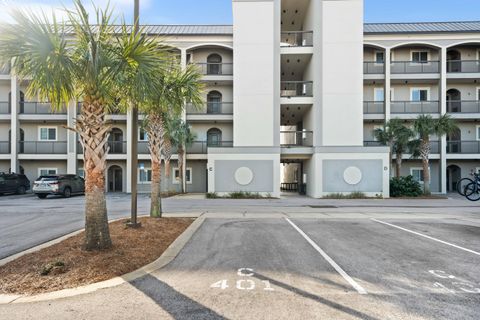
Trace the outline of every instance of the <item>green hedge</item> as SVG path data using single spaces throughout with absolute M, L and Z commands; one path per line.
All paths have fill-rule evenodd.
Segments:
M 411 175 L 404 177 L 395 177 L 390 180 L 390 197 L 420 197 L 423 193 L 422 188 L 419 182 L 417 182 Z

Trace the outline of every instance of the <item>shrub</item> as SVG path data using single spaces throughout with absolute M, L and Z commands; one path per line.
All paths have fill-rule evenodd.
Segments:
M 206 196 L 207 199 L 215 199 L 219 198 L 218 194 L 214 192 L 215 193 L 207 193 Z
M 390 197 L 420 197 L 423 193 L 422 188 L 419 182 L 417 182 L 411 175 L 404 177 L 395 177 L 390 180 Z
M 353 192 L 348 194 L 336 193 L 332 193 L 327 195 L 322 198 L 326 199 L 368 199 L 368 198 L 364 193 L 360 192 Z

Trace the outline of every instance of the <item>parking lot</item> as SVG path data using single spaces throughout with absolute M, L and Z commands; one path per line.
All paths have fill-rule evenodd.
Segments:
M 207 214 L 207 219 L 175 260 L 165 268 L 130 283 L 81 296 L 53 301 L 0 307 L 0 318 L 10 319 L 9 315 L 15 314 L 18 319 L 32 315 L 66 319 L 90 318 L 99 319 L 127 319 L 136 317 L 141 309 L 141 317 L 147 319 L 167 318 L 182 319 L 477 319 L 480 312 L 480 221 L 474 214 L 430 215 L 417 214 L 420 218 L 395 214 L 315 214 L 306 219 L 303 214 L 237 214 L 228 218 L 223 214 Z

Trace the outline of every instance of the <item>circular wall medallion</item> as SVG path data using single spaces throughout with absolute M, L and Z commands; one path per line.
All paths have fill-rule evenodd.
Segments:
M 357 167 L 351 166 L 353 167 L 349 167 L 345 170 L 343 175 L 344 179 L 345 182 L 350 185 L 356 185 L 360 183 L 362 179 L 362 174 L 361 170 Z
M 253 179 L 253 173 L 251 169 L 246 167 L 242 167 L 238 169 L 237 169 L 235 173 L 235 179 L 238 184 L 243 185 L 247 185 L 251 183 Z

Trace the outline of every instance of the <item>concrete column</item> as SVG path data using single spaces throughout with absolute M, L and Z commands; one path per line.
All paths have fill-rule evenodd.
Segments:
M 11 94 L 10 99 L 11 121 L 10 145 L 11 155 L 10 172 L 15 173 L 20 172 L 19 167 L 20 167 L 18 159 L 18 150 L 20 138 L 20 132 L 19 115 L 20 103 L 19 105 L 20 97 L 20 85 L 17 77 L 13 75 L 11 77 Z
M 391 118 L 391 63 L 391 49 L 386 47 L 385 52 L 385 78 L 384 95 L 385 103 L 384 101 L 385 113 L 385 120 L 386 122 L 390 120 Z
M 71 130 L 67 130 L 67 174 L 77 174 L 77 140 L 78 142 L 77 135 L 75 132 Z M 75 124 L 75 120 L 77 116 L 77 101 L 72 101 L 68 104 L 67 111 L 67 126 L 70 128 L 74 128 Z
M 132 120 L 131 122 L 132 117 L 131 115 L 132 111 L 130 108 L 127 112 L 127 128 L 126 132 L 127 138 L 126 136 L 127 148 L 127 153 L 126 174 L 126 191 L 127 193 L 131 193 L 131 187 L 132 171 L 134 170 L 132 167 L 131 158 L 133 141 L 131 136 L 132 124 Z
M 447 114 L 447 103 L 446 99 L 447 95 L 447 48 L 443 47 L 440 54 L 441 58 L 440 73 L 441 73 L 439 91 L 440 109 L 441 115 Z M 442 195 L 447 193 L 447 144 L 446 136 L 441 137 L 440 152 L 440 181 L 441 185 L 440 188 Z

